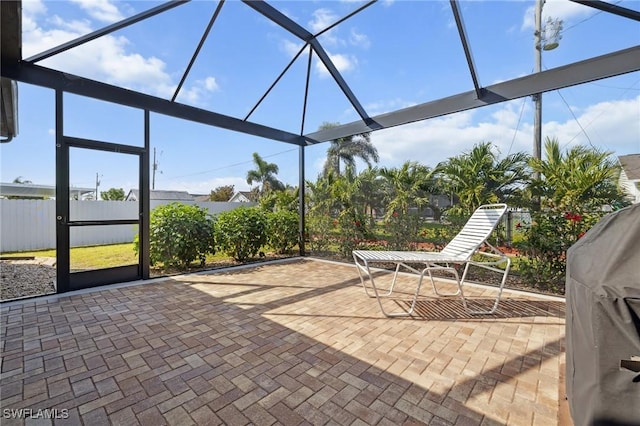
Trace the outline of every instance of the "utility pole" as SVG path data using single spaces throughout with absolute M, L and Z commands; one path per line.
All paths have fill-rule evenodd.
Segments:
M 154 190 L 155 188 L 155 177 L 158 166 L 158 164 L 156 160 L 156 149 L 154 146 L 153 155 L 152 175 L 152 188 L 150 189 Z
M 532 96 L 535 105 L 534 112 L 533 147 L 533 158 L 540 160 L 541 158 L 542 142 L 541 143 L 542 135 L 541 129 L 542 113 L 542 93 L 537 93 Z M 542 33 L 542 10 L 545 0 L 536 0 L 535 9 L 535 20 L 534 43 L 535 64 L 534 73 L 539 73 L 541 70 Z M 533 176 L 534 179 L 539 179 L 539 173 L 534 171 Z
M 99 200 L 99 194 L 98 189 L 101 183 L 99 179 L 99 174 L 97 171 L 96 175 L 95 188 L 95 199 L 96 201 Z
M 541 73 L 542 63 L 542 50 L 548 51 L 559 47 L 559 41 L 562 37 L 563 21 L 559 19 L 552 19 L 548 17 L 546 23 L 543 28 L 542 21 L 542 10 L 546 0 L 536 0 L 535 9 L 534 53 L 535 57 L 535 64 L 534 73 Z M 534 116 L 534 131 L 533 158 L 540 160 L 542 148 L 542 93 L 537 93 L 532 96 L 535 105 Z M 535 172 L 533 176 L 535 179 L 539 178 L 539 173 Z

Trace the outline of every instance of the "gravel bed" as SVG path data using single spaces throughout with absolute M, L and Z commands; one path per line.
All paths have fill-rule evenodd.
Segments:
M 27 297 L 32 296 L 50 294 L 55 293 L 55 284 L 56 276 L 55 259 L 45 258 L 37 258 L 30 260 L 0 260 L 0 300 L 2 301 Z
M 28 260 L 0 260 L 0 301 L 8 300 L 40 295 L 52 294 L 56 292 L 55 284 L 56 278 L 55 258 L 37 258 Z M 524 284 L 516 274 L 511 273 L 508 277 L 505 287 L 508 288 L 562 296 L 562 293 L 556 293 L 535 289 L 528 285 Z M 200 270 L 209 270 L 227 266 L 234 266 L 240 263 L 231 260 L 226 262 L 219 262 L 215 265 L 209 265 L 203 268 L 194 268 L 187 271 L 152 271 L 152 276 L 165 276 L 180 273 L 196 272 Z M 497 285 L 499 282 L 493 282 L 492 277 L 483 274 L 476 277 L 471 273 L 468 280 Z M 353 264 L 351 260 L 333 256 L 322 255 L 317 257 Z M 271 256 L 257 261 L 272 260 L 279 256 Z

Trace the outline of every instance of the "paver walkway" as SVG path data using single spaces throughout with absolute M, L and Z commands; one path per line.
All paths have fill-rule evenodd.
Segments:
M 466 314 L 458 298 L 436 298 L 426 288 L 415 319 L 389 319 L 382 316 L 375 300 L 365 296 L 354 266 L 314 260 L 296 260 L 231 271 L 181 276 L 142 285 L 108 287 L 81 294 L 12 303 L 1 306 L 2 347 L 1 388 L 2 425 L 18 424 L 153 425 L 169 424 L 282 425 L 317 424 L 366 425 L 438 424 L 475 425 L 481 424 L 554 425 L 559 422 L 560 378 L 564 356 L 564 303 L 561 299 L 538 297 L 508 291 L 496 314 L 477 318 Z M 482 303 L 489 303 L 493 290 L 470 287 L 464 291 Z M 52 421 L 42 417 L 59 416 Z

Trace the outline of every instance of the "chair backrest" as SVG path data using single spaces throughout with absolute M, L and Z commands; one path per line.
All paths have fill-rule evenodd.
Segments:
M 481 205 L 473 214 L 462 229 L 444 248 L 441 253 L 454 257 L 464 259 L 469 259 L 473 254 L 487 239 L 500 221 L 507 208 L 506 204 Z

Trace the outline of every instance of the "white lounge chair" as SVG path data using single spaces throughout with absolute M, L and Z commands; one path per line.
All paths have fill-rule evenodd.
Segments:
M 409 316 L 413 314 L 424 276 L 428 274 L 435 294 L 439 296 L 460 296 L 465 310 L 472 314 L 493 314 L 497 308 L 511 264 L 511 259 L 486 241 L 497 225 L 507 209 L 507 204 L 491 204 L 481 206 L 476 210 L 459 233 L 439 252 L 354 250 L 352 254 L 360 276 L 365 293 L 370 297 L 375 297 L 383 314 L 388 317 Z M 501 273 L 502 277 L 493 307 L 487 311 L 473 311 L 468 308 L 463 288 L 468 271 L 471 265 Z M 380 299 L 392 296 L 397 277 L 401 266 L 419 275 L 417 285 L 409 310 L 401 312 L 386 312 Z M 370 265 L 375 263 L 392 264 L 396 265 L 391 284 L 388 290 L 382 294 L 375 283 Z M 455 278 L 459 290 L 454 293 L 445 294 L 438 292 L 432 275 L 432 271 L 443 271 L 451 273 Z M 483 245 L 488 247 L 490 251 L 482 251 L 482 258 L 487 260 L 473 259 Z M 465 265 L 461 280 L 453 265 Z M 370 289 L 365 282 L 366 277 L 371 283 Z

